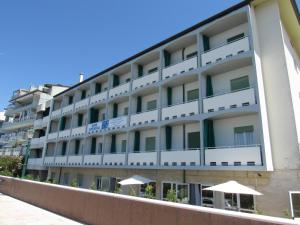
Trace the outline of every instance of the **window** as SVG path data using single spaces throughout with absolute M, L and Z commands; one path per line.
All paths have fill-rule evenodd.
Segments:
M 81 100 L 85 99 L 86 97 L 86 90 L 82 90 L 81 95 Z
M 254 144 L 253 136 L 254 130 L 253 126 L 245 126 L 241 127 L 235 127 L 234 130 L 234 144 L 237 146 L 251 145 Z
M 69 96 L 68 99 L 68 103 L 69 105 L 73 103 L 73 96 Z
M 189 59 L 194 57 L 197 56 L 197 51 L 186 55 L 186 59 Z
M 110 189 L 110 177 L 101 177 L 101 190 L 104 191 L 109 191 Z
M 238 208 L 237 198 L 237 194 L 229 193 L 224 193 L 225 203 L 225 209 L 232 210 L 237 210 Z
M 185 203 L 189 203 L 189 184 L 171 183 L 163 183 L 163 200 L 169 200 L 167 199 L 168 191 L 170 190 L 174 190 L 176 194 L 176 199 L 177 197 L 178 202 Z
M 69 174 L 68 173 L 64 173 L 63 176 L 63 185 L 68 185 L 69 179 Z
M 77 123 L 78 127 L 79 127 L 83 125 L 83 114 L 78 114 L 78 125 Z
M 148 74 L 154 73 L 154 72 L 158 71 L 158 68 L 156 67 L 148 70 Z
M 125 107 L 124 110 L 124 115 L 128 115 L 128 107 Z
M 245 212 L 253 212 L 255 208 L 254 205 L 254 199 L 253 195 L 240 194 L 240 211 Z
M 188 149 L 199 149 L 200 147 L 200 132 L 191 132 L 187 134 L 188 138 Z
M 147 110 L 155 110 L 157 107 L 157 100 L 154 100 L 147 102 Z
M 126 152 L 126 140 L 122 140 L 121 143 L 121 152 Z
M 244 38 L 245 34 L 243 33 L 236 35 L 227 39 L 227 43 L 230 43 L 238 40 Z
M 96 189 L 99 190 L 101 189 L 101 177 L 96 177 L 95 180 Z
M 291 191 L 290 193 L 289 191 L 290 198 L 290 202 L 291 208 L 292 218 L 300 218 L 300 192 Z
M 79 154 L 80 146 L 80 140 L 75 140 L 75 155 L 78 155 Z
M 51 172 L 50 179 L 54 180 L 56 176 L 56 173 L 55 172 Z
M 92 138 L 91 145 L 91 154 L 95 154 L 96 152 L 96 138 Z
M 82 174 L 78 174 L 77 177 L 77 179 L 78 187 L 82 187 L 83 185 L 83 175 Z
M 205 190 L 203 190 L 204 189 L 210 187 L 208 186 L 202 185 L 202 201 L 202 206 L 209 207 L 214 207 L 214 203 L 213 198 L 214 200 L 213 191 Z
M 100 86 L 102 86 L 101 83 L 96 83 L 95 86 L 95 94 L 97 94 L 101 92 L 102 87 Z
M 103 144 L 102 143 L 98 143 L 98 152 L 101 153 L 102 153 Z
M 191 90 L 187 91 L 187 101 L 191 101 L 199 99 L 199 89 L 193 89 L 195 90 Z
M 124 81 L 127 83 L 131 81 L 130 80 L 132 79 L 128 78 Z
M 68 142 L 63 142 L 62 144 L 62 148 L 61 155 L 64 156 L 66 155 L 67 143 Z
M 248 76 L 244 76 L 242 77 L 230 80 L 230 84 L 231 90 L 232 92 L 248 88 L 250 87 L 249 81 L 249 77 Z
M 154 137 L 146 137 L 145 142 L 145 150 L 148 151 L 154 151 L 155 149 L 156 142 L 156 138 Z

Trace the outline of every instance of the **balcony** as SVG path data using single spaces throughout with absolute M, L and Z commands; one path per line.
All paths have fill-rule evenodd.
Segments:
M 197 101 L 193 101 L 181 104 L 173 105 L 162 109 L 162 120 L 169 120 L 173 119 L 186 117 L 199 114 L 198 101 L 196 100 Z
M 159 81 L 159 73 L 158 71 L 153 73 L 152 73 L 136 79 L 134 80 L 133 81 L 132 86 L 132 90 L 137 90 L 137 89 L 145 87 L 155 83 Z
M 53 165 L 55 157 L 53 156 L 46 156 L 44 159 L 44 165 Z
M 261 166 L 262 164 L 261 151 L 259 144 L 254 146 L 243 146 L 225 147 L 221 147 L 209 148 L 205 149 L 205 165 L 208 166 Z
M 65 115 L 73 112 L 73 108 L 74 106 L 75 105 L 71 104 L 69 105 L 68 105 L 62 108 L 62 115 Z
M 68 165 L 71 166 L 80 166 L 82 163 L 82 157 L 83 159 L 82 155 L 71 155 L 69 156 L 68 157 Z
M 127 154 L 123 153 L 116 153 L 114 154 L 110 153 L 106 153 L 108 154 L 104 154 L 103 159 L 103 165 L 117 166 L 118 164 L 118 166 L 125 165 L 125 155 Z
M 174 65 L 172 65 L 163 69 L 162 74 L 162 80 L 167 79 L 174 76 L 182 74 L 182 73 L 190 71 L 197 68 L 197 57 L 192 57 L 194 58 L 187 59 L 181 62 Z
M 166 150 L 161 152 L 161 166 L 199 166 L 200 164 L 200 149 L 192 149 L 194 150 L 189 149 L 187 150 L 174 150 L 166 151 Z
M 128 154 L 128 165 L 133 166 L 153 166 L 157 165 L 157 152 L 132 152 Z
M 90 134 L 98 133 L 102 131 L 102 121 L 98 121 L 100 122 L 97 122 L 89 124 L 88 123 L 87 132 L 90 136 Z
M 49 121 L 49 116 L 47 116 L 43 118 L 43 125 L 44 123 L 47 127 L 47 125 Z
M 45 140 L 45 136 L 38 138 L 33 138 L 31 139 L 31 143 L 30 147 L 41 148 L 44 146 Z
M 127 116 L 123 116 L 119 117 L 108 120 L 102 122 L 102 129 L 114 130 L 117 129 L 125 128 L 127 125 Z
M 149 123 L 157 122 L 158 118 L 158 110 L 152 110 L 154 111 L 149 111 L 136 114 L 131 116 L 130 125 L 130 126 L 134 126 L 144 124 L 151 124 Z
M 203 99 L 203 109 L 204 113 L 218 111 L 234 108 L 252 105 L 256 104 L 255 97 L 255 93 L 254 88 L 249 88 L 251 89 L 246 89 L 238 91 L 210 97 Z
M 43 158 L 29 158 L 28 161 L 27 165 L 27 169 L 37 170 L 40 169 L 44 168 L 43 163 Z
M 58 137 L 61 139 L 65 139 L 69 137 L 70 137 L 70 129 L 66 129 L 68 130 L 59 131 Z
M 201 59 L 202 66 L 208 65 L 225 59 L 242 53 L 250 50 L 249 41 L 248 37 L 244 37 L 244 38 L 238 40 L 227 44 L 227 43 L 221 46 L 214 49 L 212 49 L 202 54 Z
M 107 91 L 103 91 L 105 92 L 102 92 L 91 97 L 90 101 L 90 105 L 97 104 L 97 103 L 106 101 L 107 97 Z
M 80 126 L 82 127 L 77 127 L 72 129 L 71 134 L 72 137 L 77 137 L 82 136 L 84 135 L 86 130 L 86 126 Z
M 49 140 L 53 140 L 57 139 L 58 133 L 59 132 L 52 132 L 54 133 L 49 133 L 47 139 Z
M 86 108 L 87 107 L 89 102 L 89 98 L 85 98 L 85 99 L 79 101 L 75 103 L 75 111 L 81 110 Z
M 96 166 L 101 165 L 102 157 L 102 155 L 84 155 L 84 158 L 83 165 L 88 166 Z
M 127 94 L 129 91 L 130 85 L 129 81 L 128 83 L 123 84 L 113 88 L 109 90 L 109 98 L 113 98 L 121 95 Z
M 52 111 L 51 116 L 51 118 L 56 118 L 60 117 L 61 113 L 61 109 L 56 109 L 58 110 Z
M 11 122 L 4 122 L 2 126 L 2 129 L 5 130 L 10 130 L 17 129 L 30 126 L 33 126 L 35 118 L 34 120 L 33 116 L 31 116 L 20 120 L 15 120 Z
M 43 119 L 41 118 L 42 119 L 38 119 L 34 121 L 34 128 L 39 128 L 43 127 Z
M 67 165 L 67 156 L 56 156 L 55 159 L 55 165 Z

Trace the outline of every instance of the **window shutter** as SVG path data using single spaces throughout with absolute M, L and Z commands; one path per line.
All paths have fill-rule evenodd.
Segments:
M 102 84 L 100 83 L 96 83 L 95 86 L 95 94 L 101 93 L 102 89 Z
M 237 91 L 243 89 L 249 88 L 250 86 L 249 82 L 249 78 L 248 76 L 244 76 L 242 77 L 230 80 L 231 91 Z
M 115 87 L 119 85 L 119 77 L 117 75 L 113 75 L 113 87 Z
M 198 99 L 199 99 L 199 89 L 193 89 L 195 90 L 191 90 L 187 92 L 187 101 L 192 101 Z
M 146 144 L 145 149 L 147 151 L 154 151 L 155 149 L 156 140 L 155 137 L 147 137 L 145 141 L 145 146 Z
M 134 152 L 139 152 L 140 150 L 140 131 L 135 131 L 134 136 Z
M 83 125 L 83 114 L 78 114 L 78 125 L 77 123 L 78 127 L 79 127 Z
M 204 120 L 204 146 L 207 147 L 215 147 L 215 143 L 214 132 L 213 120 Z
M 63 116 L 61 119 L 60 127 L 60 131 L 64 130 L 65 128 L 66 121 L 66 117 Z
M 80 140 L 75 140 L 75 155 L 78 155 L 79 154 L 80 146 Z
M 143 75 L 143 66 L 142 65 L 138 65 L 138 77 L 142 77 Z
M 111 153 L 116 153 L 116 135 L 114 134 L 112 134 L 111 139 Z
M 172 105 L 172 89 L 173 88 L 169 87 L 167 89 L 167 102 L 168 106 Z
M 166 149 L 169 150 L 171 149 L 172 145 L 172 127 L 168 126 L 165 127 L 166 137 Z
M 167 51 L 165 50 L 163 51 L 164 55 L 165 67 L 169 66 L 171 63 L 171 54 Z
M 118 115 L 118 105 L 119 104 L 115 103 L 113 105 L 113 118 L 116 118 Z
M 137 107 L 136 112 L 139 113 L 142 111 L 142 98 L 143 97 L 139 96 L 137 98 Z
M 191 132 L 189 133 L 188 134 L 188 148 L 191 149 L 199 149 L 200 147 L 200 132 Z
M 92 138 L 91 149 L 91 154 L 95 154 L 96 152 L 96 138 Z
M 213 94 L 213 89 L 212 85 L 211 76 L 207 75 L 209 76 L 206 76 L 206 97 L 212 96 Z
M 203 35 L 203 45 L 204 51 L 206 51 L 210 50 L 210 44 L 209 37 L 205 35 Z

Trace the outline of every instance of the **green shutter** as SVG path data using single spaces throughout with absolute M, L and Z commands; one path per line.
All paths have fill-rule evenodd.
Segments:
M 119 77 L 117 75 L 113 75 L 113 87 L 114 87 L 118 86 L 120 81 L 119 82 Z
M 213 94 L 213 90 L 211 76 L 207 75 L 206 78 L 206 97 L 212 96 Z
M 65 129 L 66 121 L 66 117 L 62 116 L 64 117 L 61 117 L 60 130 L 61 131 Z
M 82 90 L 81 95 L 81 100 L 85 99 L 86 97 L 86 90 Z
M 78 155 L 79 154 L 80 146 L 80 140 L 75 140 L 75 155 Z
M 164 53 L 164 57 L 165 67 L 169 66 L 171 63 L 171 55 L 168 51 L 164 50 L 163 53 Z
M 138 65 L 138 77 L 142 77 L 143 75 L 143 66 L 142 65 Z
M 83 114 L 78 114 L 78 125 L 77 123 L 78 127 L 79 127 L 83 125 Z
M 215 143 L 214 132 L 213 120 L 204 120 L 204 146 L 207 147 L 215 147 Z
M 139 152 L 140 150 L 140 131 L 135 131 L 134 136 L 134 152 Z
M 187 101 L 191 101 L 199 99 L 199 89 L 193 89 L 195 90 L 191 90 L 187 92 Z
M 242 127 L 235 127 L 234 129 L 234 133 L 238 133 L 253 132 L 254 131 L 254 127 L 252 126 L 244 126 Z
M 157 107 L 157 100 L 154 100 L 147 102 L 147 110 L 155 110 Z
M 68 99 L 68 103 L 69 105 L 73 103 L 73 96 L 69 96 Z
M 173 88 L 169 87 L 167 89 L 167 102 L 168 106 L 172 105 L 172 89 Z
M 122 153 L 126 152 L 126 147 L 127 149 L 126 144 L 127 141 L 126 140 L 122 140 L 121 143 L 121 151 Z
M 188 148 L 191 149 L 199 149 L 200 147 L 200 132 L 191 132 L 189 133 L 188 134 Z
M 65 156 L 66 155 L 67 143 L 68 142 L 63 142 L 62 145 L 62 156 Z
M 92 138 L 91 147 L 91 154 L 95 154 L 96 152 L 96 138 Z
M 166 135 L 166 149 L 169 150 L 171 149 L 172 145 L 172 127 L 168 126 L 165 127 Z
M 141 96 L 137 96 L 137 105 L 136 112 L 139 113 L 142 111 L 142 97 Z
M 90 110 L 90 123 L 93 123 L 94 119 L 94 110 L 92 107 Z
M 100 83 L 96 83 L 95 86 L 95 94 L 101 93 L 102 89 L 102 84 Z
M 116 118 L 118 115 L 118 105 L 119 104 L 115 103 L 113 105 L 113 118 Z
M 112 134 L 111 139 L 111 150 L 110 148 L 111 152 L 110 150 L 111 153 L 116 153 L 116 135 L 114 134 Z
M 203 35 L 203 45 L 204 51 L 206 51 L 210 50 L 210 44 L 209 37 L 205 35 Z
M 156 143 L 156 138 L 154 137 L 147 137 L 145 140 L 145 150 L 148 151 L 154 151 L 156 146 L 155 147 Z
M 249 83 L 249 78 L 248 76 L 244 76 L 242 77 L 230 80 L 231 91 L 236 91 L 244 89 L 249 88 L 250 84 Z

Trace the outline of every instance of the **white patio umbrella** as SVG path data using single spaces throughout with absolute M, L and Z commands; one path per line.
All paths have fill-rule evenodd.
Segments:
M 227 193 L 241 194 L 256 195 L 261 195 L 263 194 L 259 192 L 241 184 L 235 181 L 229 181 L 227 182 L 213 186 L 206 188 L 205 188 L 202 190 L 207 190 L 220 192 Z
M 151 182 L 154 180 L 148 179 L 148 178 L 137 175 L 135 175 L 131 177 L 123 180 L 119 182 L 118 183 L 122 185 L 137 185 L 146 184 Z

